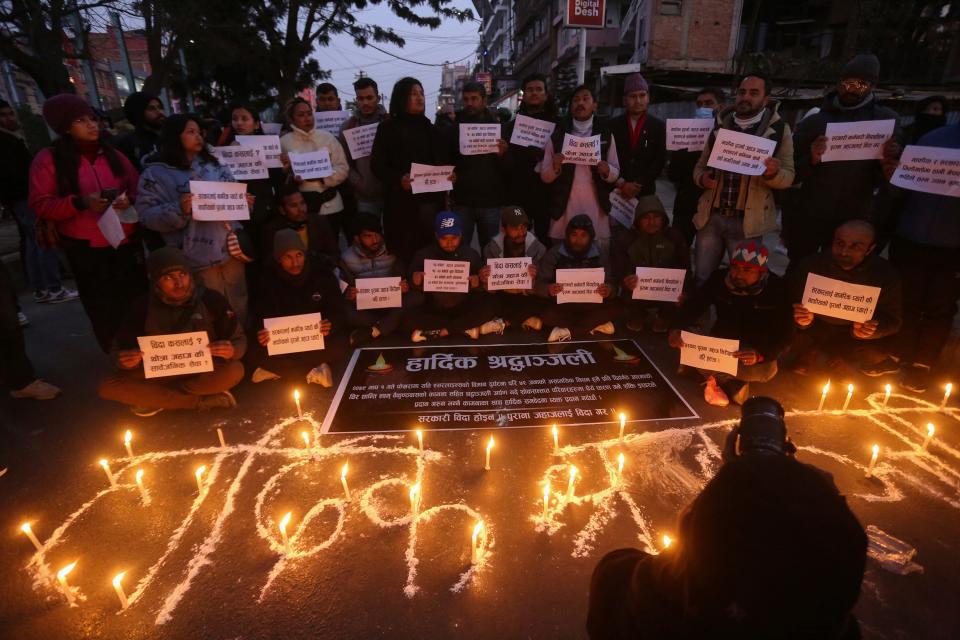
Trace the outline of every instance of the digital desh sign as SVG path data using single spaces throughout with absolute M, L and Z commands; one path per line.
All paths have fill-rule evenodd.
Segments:
M 603 28 L 605 25 L 605 0 L 567 0 L 567 4 L 565 18 L 565 27 L 590 28 Z

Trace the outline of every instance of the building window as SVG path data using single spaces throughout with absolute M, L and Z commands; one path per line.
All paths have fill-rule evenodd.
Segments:
M 661 15 L 665 15 L 678 16 L 682 14 L 682 0 L 661 0 L 660 7 L 660 11 Z

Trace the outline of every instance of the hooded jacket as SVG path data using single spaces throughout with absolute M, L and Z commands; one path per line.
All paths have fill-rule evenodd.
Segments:
M 875 120 L 898 120 L 898 114 L 891 109 L 878 105 L 872 95 L 866 104 L 854 109 L 844 109 L 836 101 L 836 91 L 830 91 L 824 98 L 819 112 L 800 121 L 793 137 L 797 183 L 801 183 L 797 205 L 804 215 L 819 219 L 839 223 L 845 220 L 857 218 L 871 219 L 875 202 L 874 192 L 879 188 L 885 194 L 887 186 L 879 160 L 870 160 L 822 162 L 815 166 L 810 164 L 810 146 L 818 136 L 825 135 L 827 123 L 845 123 Z M 900 139 L 899 125 L 895 125 L 894 137 Z
M 339 249 L 338 240 L 327 221 L 323 217 L 308 215 L 306 220 L 301 224 L 294 223 L 282 215 L 276 215 L 265 222 L 262 227 L 259 247 L 260 255 L 265 261 L 271 259 L 275 234 L 282 229 L 292 229 L 300 233 L 305 228 L 307 256 L 327 262 L 330 266 L 336 265 L 339 258 Z
M 159 148 L 160 139 L 159 132 L 144 127 L 144 113 L 151 100 L 158 100 L 157 96 L 143 92 L 134 92 L 126 100 L 123 107 L 124 113 L 128 121 L 134 126 L 134 130 L 118 138 L 115 144 L 116 148 L 122 152 L 141 173 L 143 169 L 143 160 Z
M 349 172 L 349 167 L 344 150 L 336 138 L 332 134 L 315 128 L 306 132 L 291 126 L 291 131 L 280 138 L 281 149 L 285 153 L 304 153 L 318 151 L 325 148 L 329 153 L 333 170 L 333 174 L 321 180 L 304 180 L 299 187 L 300 192 L 311 192 L 322 193 L 339 185 L 345 181 Z M 342 198 L 338 192 L 333 198 L 323 203 L 320 210 L 321 215 L 333 214 L 343 210 L 344 206 Z
M 690 266 L 690 252 L 684 236 L 678 229 L 670 226 L 665 213 L 659 212 L 662 222 L 662 228 L 655 234 L 645 234 L 639 228 L 639 216 L 635 221 L 632 231 L 632 240 L 627 247 L 625 254 L 619 254 L 614 257 L 614 265 L 618 280 L 634 273 L 637 267 L 671 268 L 688 270 Z
M 739 202 L 744 213 L 743 230 L 745 237 L 760 236 L 777 228 L 776 209 L 772 190 L 788 189 L 795 179 L 793 142 L 789 126 L 778 116 L 779 102 L 771 100 L 765 108 L 763 117 L 756 130 L 758 136 L 778 141 L 774 154 L 781 164 L 779 172 L 768 178 L 761 176 L 742 176 L 739 194 Z M 707 166 L 718 129 L 734 129 L 735 107 L 731 106 L 717 114 L 715 128 L 711 133 L 694 170 L 694 182 L 702 187 L 702 177 L 711 168 Z M 697 211 L 692 221 L 698 230 L 706 225 L 714 208 L 719 207 L 722 182 L 715 188 L 704 190 L 699 200 Z
M 361 251 L 356 244 L 352 244 L 340 256 L 340 274 L 344 281 L 354 287 L 357 279 L 391 277 L 404 277 L 404 270 L 401 261 L 393 254 L 388 251 L 385 243 L 381 247 L 381 251 L 374 256 L 369 256 Z
M 532 232 L 528 231 L 525 238 L 524 245 L 524 257 L 531 257 L 533 266 L 538 266 L 547 251 L 543 244 L 540 242 Z M 492 238 L 483 249 L 483 259 L 498 258 L 504 258 L 504 253 L 505 233 L 502 231 Z
M 300 276 L 292 276 L 286 273 L 276 261 L 272 259 L 265 267 L 257 284 L 257 295 L 251 298 L 251 316 L 256 330 L 262 328 L 264 318 L 315 313 L 320 312 L 323 319 L 329 319 L 336 325 L 342 319 L 344 312 L 344 301 L 340 291 L 337 279 L 332 270 L 316 260 L 308 259 Z
M 235 182 L 228 167 L 203 160 L 198 155 L 188 170 L 158 161 L 148 162 L 140 181 L 140 195 L 136 203 L 141 223 L 147 228 L 162 234 L 166 245 L 181 249 L 192 270 L 197 271 L 232 260 L 226 248 L 228 231 L 241 228 L 239 222 L 198 221 L 182 213 L 180 207 L 180 196 L 191 192 L 189 185 L 190 180 Z
M 587 251 L 579 255 L 570 251 L 565 240 L 552 246 L 545 254 L 538 269 L 537 277 L 534 287 L 534 292 L 539 296 L 549 297 L 549 286 L 556 282 L 556 273 L 558 269 L 603 268 L 605 273 L 605 282 L 614 287 L 614 277 L 606 258 L 600 251 L 596 241 L 596 232 L 589 223 L 586 229 L 590 235 L 591 244 Z M 573 217 L 566 227 L 567 237 L 574 228 L 585 228 L 578 224 L 582 218 L 589 218 L 583 214 Z
M 497 117 L 486 108 L 476 116 L 468 114 L 464 111 L 458 112 L 451 139 L 451 154 L 456 158 L 455 169 L 457 177 L 452 193 L 452 200 L 459 205 L 471 207 L 498 207 L 507 203 L 507 184 L 504 159 L 495 153 L 462 156 L 459 152 L 460 131 L 463 124 L 499 124 Z

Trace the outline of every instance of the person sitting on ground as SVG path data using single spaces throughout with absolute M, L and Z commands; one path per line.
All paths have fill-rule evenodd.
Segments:
M 896 268 L 876 253 L 874 225 L 862 220 L 851 220 L 836 228 L 830 249 L 808 257 L 797 265 L 793 283 L 793 316 L 798 329 L 795 346 L 796 358 L 793 370 L 800 375 L 808 375 L 817 364 L 821 353 L 829 355 L 831 371 L 846 366 L 845 362 L 852 359 L 862 374 L 874 377 L 897 373 L 900 367 L 891 356 L 895 347 L 893 336 L 899 332 L 903 319 L 901 278 Z M 807 279 L 810 273 L 853 284 L 881 288 L 872 318 L 864 322 L 856 322 L 814 313 L 801 302 Z
M 601 558 L 591 579 L 586 629 L 591 640 L 661 640 L 726 639 L 856 640 L 861 637 L 858 623 L 852 612 L 858 598 L 866 564 L 867 536 L 829 475 L 788 455 L 742 455 L 723 465 L 680 518 L 677 541 L 656 556 L 652 549 L 621 548 Z
M 743 241 L 736 246 L 729 269 L 719 269 L 685 301 L 673 322 L 669 338 L 670 345 L 675 348 L 682 348 L 681 330 L 691 326 L 712 306 L 716 308 L 717 320 L 708 335 L 719 338 L 739 340 L 740 348 L 734 354 L 739 360 L 736 376 L 705 370 L 701 371 L 706 378 L 705 401 L 714 406 L 728 406 L 730 399 L 741 405 L 749 396 L 749 382 L 768 382 L 778 372 L 777 361 L 789 346 L 793 332 L 789 294 L 782 280 L 768 270 L 768 249 L 754 241 Z
M 591 218 L 584 213 L 572 217 L 567 224 L 564 240 L 549 249 L 541 262 L 535 287 L 536 292 L 539 296 L 556 298 L 563 290 L 564 285 L 556 282 L 558 269 L 604 268 L 605 277 L 603 282 L 596 291 L 604 300 L 600 303 L 581 302 L 558 304 L 555 299 L 547 303 L 541 317 L 544 325 L 552 328 L 547 341 L 554 342 L 570 340 L 575 335 L 600 333 L 612 336 L 616 330 L 613 320 L 618 316 L 619 308 L 615 296 L 614 277 L 606 259 L 601 253 L 596 241 L 596 233 Z
M 253 305 L 253 328 L 256 332 L 256 340 L 252 345 L 248 361 L 255 369 L 250 379 L 255 383 L 291 376 L 296 377 L 306 376 L 306 381 L 329 388 L 333 381 L 333 368 L 342 364 L 346 353 L 346 342 L 343 331 L 344 305 L 337 278 L 329 266 L 319 260 L 310 258 L 299 235 L 291 229 L 281 229 L 274 237 L 271 263 L 264 268 Z M 324 337 L 324 350 L 310 351 L 271 356 L 266 352 L 270 341 L 270 334 L 263 324 L 265 318 L 321 313 L 321 332 Z
M 400 277 L 401 300 L 409 300 L 409 283 L 403 276 L 404 268 L 399 258 L 390 252 L 385 245 L 382 226 L 379 216 L 362 212 L 354 225 L 353 242 L 341 256 L 340 265 L 340 277 L 349 285 L 344 293 L 348 302 L 346 306 L 347 324 L 356 327 L 350 334 L 350 346 L 359 346 L 375 339 L 392 334 L 401 324 L 404 312 L 402 307 L 358 310 L 356 306 L 358 279 L 373 278 Z
M 246 349 L 246 338 L 234 312 L 225 298 L 219 293 L 196 282 L 189 263 L 180 250 L 172 247 L 164 247 L 151 253 L 147 261 L 147 269 L 151 285 L 150 292 L 133 303 L 122 322 L 114 340 L 112 352 L 118 371 L 104 379 L 99 386 L 99 397 L 128 405 L 134 414 L 143 417 L 152 416 L 164 409 L 204 409 L 233 407 L 237 404 L 229 390 L 242 381 L 244 370 L 240 360 Z M 145 379 L 142 365 L 143 355 L 138 346 L 138 337 L 192 332 L 205 331 L 209 339 L 209 348 L 214 368 L 212 372 Z
M 407 324 L 412 331 L 411 340 L 417 342 L 443 337 L 462 332 L 473 339 L 491 333 L 502 333 L 506 325 L 502 319 L 496 317 L 493 302 L 479 290 L 480 285 L 478 273 L 482 265 L 481 257 L 476 251 L 462 243 L 463 235 L 462 219 L 456 212 L 442 211 L 436 215 L 434 224 L 435 242 L 419 250 L 413 257 L 410 280 L 417 294 L 414 298 L 418 305 L 408 313 Z M 469 292 L 424 292 L 426 260 L 469 262 Z
M 666 333 L 677 305 L 673 303 L 631 299 L 638 282 L 636 268 L 664 268 L 688 270 L 690 266 L 689 251 L 685 237 L 680 230 L 669 225 L 663 204 L 655 194 L 638 197 L 633 226 L 633 239 L 624 252 L 617 252 L 612 256 L 616 275 L 623 285 L 622 298 L 628 310 L 626 325 L 631 331 L 642 331 L 648 319 L 655 333 Z
M 307 255 L 312 259 L 320 259 L 332 266 L 336 265 L 339 259 L 339 247 L 335 236 L 325 216 L 309 215 L 306 201 L 302 193 L 295 184 L 288 182 L 282 188 L 278 197 L 277 208 L 281 215 L 271 217 L 264 222 L 260 239 L 260 255 L 263 262 L 269 264 L 272 260 L 274 236 L 280 229 L 292 229 L 299 235 L 306 249 Z
M 524 210 L 518 206 L 507 206 L 501 210 L 501 232 L 492 239 L 483 249 L 483 255 L 485 259 L 530 257 L 532 261 L 529 270 L 532 281 L 536 279 L 538 266 L 547 250 L 530 230 L 530 220 Z M 528 289 L 504 290 L 495 291 L 490 294 L 497 303 L 498 313 L 504 320 L 507 326 L 518 326 L 537 331 L 542 328 L 542 322 L 539 316 L 543 305 L 543 298 L 535 295 L 533 288 Z M 485 265 L 479 272 L 479 279 L 486 289 L 491 268 Z

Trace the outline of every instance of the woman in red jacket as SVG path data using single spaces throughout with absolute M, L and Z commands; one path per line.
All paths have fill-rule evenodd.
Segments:
M 49 99 L 43 104 L 43 116 L 49 127 L 59 135 L 50 147 L 37 153 L 30 170 L 29 205 L 39 218 L 55 222 L 59 243 L 64 250 L 75 279 L 80 298 L 101 348 L 107 352 L 125 309 L 131 301 L 146 290 L 142 248 L 134 236 L 136 224 L 121 221 L 136 219 L 127 210 L 136 196 L 139 176 L 127 158 L 100 139 L 99 123 L 93 109 L 78 96 L 62 93 Z

